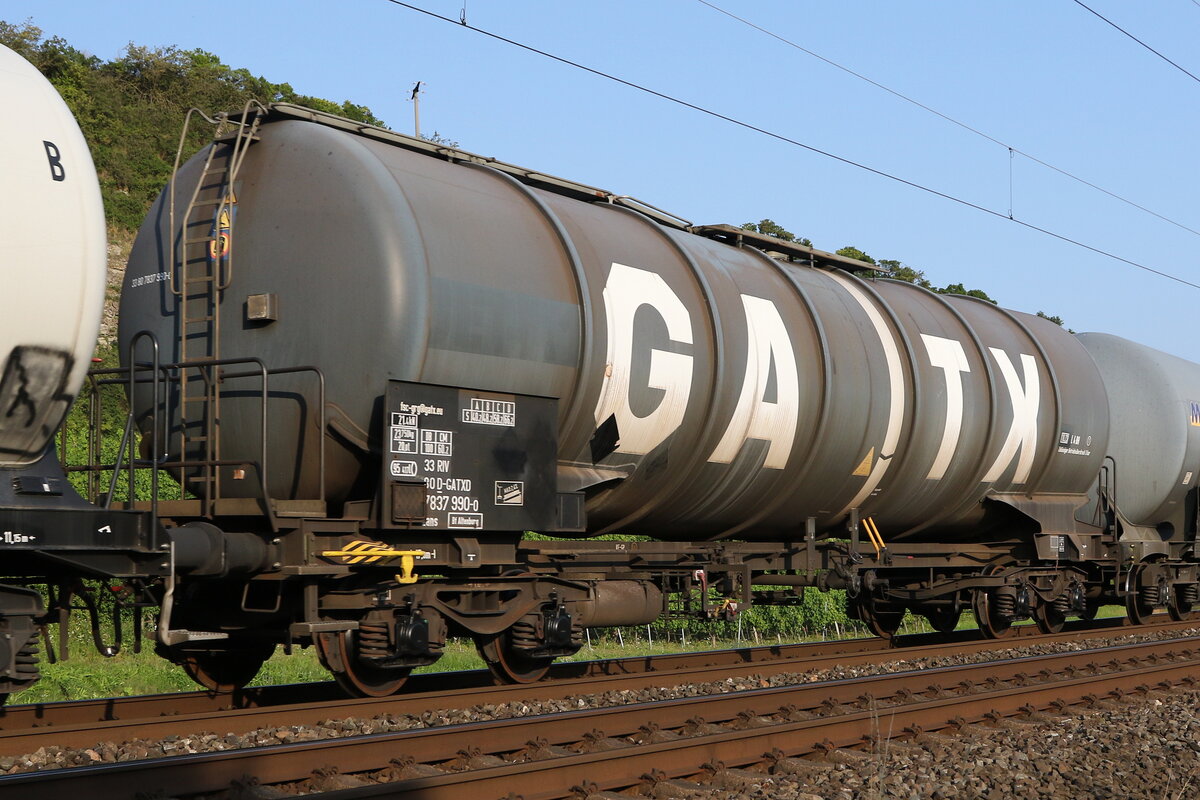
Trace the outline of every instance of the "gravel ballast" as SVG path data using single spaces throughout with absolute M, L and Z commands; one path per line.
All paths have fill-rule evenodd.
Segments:
M 1174 798 L 1199 767 L 1200 727 L 1194 711 L 1200 692 L 1180 692 L 1142 703 L 1133 701 L 1082 717 L 1059 718 L 1027 730 L 1025 722 L 998 729 L 975 729 L 960 737 L 934 737 L 917 745 L 894 743 L 895 749 L 863 761 L 861 756 L 847 754 L 842 762 L 809 766 L 812 762 L 797 762 L 805 771 L 803 780 L 779 775 L 768 780 L 773 788 L 755 796 L 753 785 L 741 786 L 734 795 L 770 797 L 904 798 L 913 797 L 1004 797 L 992 792 L 992 786 L 1007 781 L 1009 797 L 1079 797 L 1083 793 L 1032 794 L 1016 785 L 1076 786 L 1061 771 L 1069 765 L 1098 787 L 1112 776 L 1123 775 L 1106 794 L 1086 794 L 1101 797 L 1126 797 L 1121 791 L 1157 786 L 1159 798 Z M 207 732 L 161 739 L 103 743 L 84 749 L 46 747 L 25 756 L 0 758 L 0 772 L 9 774 L 107 762 L 118 762 L 437 727 L 444 725 L 531 716 L 681 698 L 894 673 L 1175 638 L 1198 633 L 1194 630 L 1181 633 L 1140 634 L 1012 648 L 1008 650 L 769 675 L 751 674 L 714 682 L 578 695 L 563 698 L 425 711 L 420 714 L 383 714 L 370 718 L 330 719 L 315 725 L 266 728 L 243 734 Z M 670 789 L 698 796 L 731 796 L 724 790 L 677 787 Z M 1191 782 L 1181 798 L 1200 796 L 1200 787 Z M 1083 761 L 1066 753 L 1077 750 L 1089 756 Z M 1153 782 L 1141 781 L 1152 768 L 1155 773 Z M 1166 764 L 1159 763 L 1168 753 L 1178 757 Z M 1126 786 L 1131 776 L 1140 776 L 1135 787 Z M 886 731 L 886 711 L 880 713 L 882 729 Z M 911 775 L 915 783 L 905 784 L 901 778 Z

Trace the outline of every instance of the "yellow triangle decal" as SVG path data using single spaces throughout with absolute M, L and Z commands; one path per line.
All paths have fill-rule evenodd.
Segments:
M 858 466 L 852 473 L 853 476 L 865 477 L 869 476 L 874 458 L 874 448 L 872 447 Z

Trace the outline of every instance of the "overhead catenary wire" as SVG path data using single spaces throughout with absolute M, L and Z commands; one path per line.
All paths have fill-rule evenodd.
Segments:
M 1102 15 L 1079 0 L 1072 0 L 1078 5 L 1086 10 L 1121 33 L 1195 81 L 1200 82 L 1200 78 L 1146 43 L 1107 18 Z
M 789 137 L 603 71 L 476 26 L 400 0 L 384 0 L 389 3 L 472 31 L 481 35 L 650 95 L 708 116 L 754 132 L 920 191 L 1013 223 L 1033 231 L 1150 273 L 1199 290 L 1200 284 L 1038 226 L 1007 214 L 834 153 L 824 150 Z
M 839 70 L 973 134 L 1008 150 L 1010 155 L 1016 154 L 1052 171 L 1190 233 L 1200 236 L 1200 231 L 1138 203 L 1009 144 L 987 133 L 923 103 L 868 76 L 826 57 L 745 18 L 735 14 L 707 0 L 696 0 L 696 2 Z M 1200 0 L 1192 0 L 1199 5 Z

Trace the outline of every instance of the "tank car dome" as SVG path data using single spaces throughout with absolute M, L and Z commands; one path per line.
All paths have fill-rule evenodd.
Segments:
M 0 89 L 10 113 L 0 115 L 0 172 L 6 179 L 0 201 L 0 283 L 5 288 L 0 294 L 0 465 L 27 463 L 41 455 L 83 380 L 98 333 L 105 283 L 106 237 L 102 201 L 91 155 L 71 112 L 51 84 L 27 60 L 0 45 Z

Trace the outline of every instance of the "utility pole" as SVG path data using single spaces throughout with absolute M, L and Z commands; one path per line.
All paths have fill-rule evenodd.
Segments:
M 414 105 L 414 128 L 416 137 L 420 139 L 419 96 L 421 92 L 422 81 L 417 81 L 412 90 L 411 99 Z

